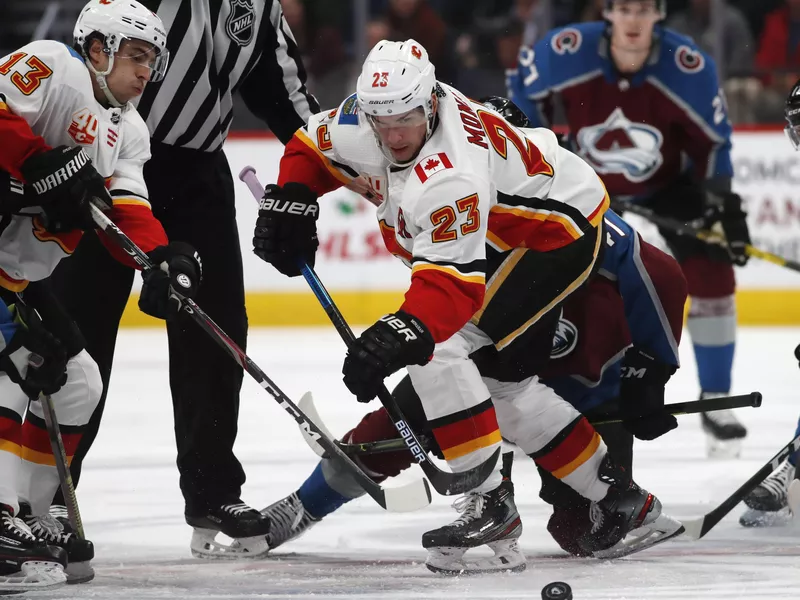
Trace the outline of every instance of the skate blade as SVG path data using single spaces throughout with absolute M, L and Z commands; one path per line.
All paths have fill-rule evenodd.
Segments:
M 678 521 L 662 513 L 651 522 L 629 532 L 627 536 L 611 547 L 603 550 L 599 550 L 592 553 L 593 558 L 608 559 L 621 558 L 650 548 L 678 536 L 684 532 L 684 526 Z
M 227 545 L 215 539 L 220 532 L 208 529 L 194 528 L 190 546 L 192 555 L 196 558 L 215 560 L 238 560 L 243 559 L 250 560 L 263 558 L 268 555 L 269 547 L 266 541 L 266 536 L 257 536 L 246 538 L 237 538 L 232 540 L 231 544 Z
M 742 442 L 742 438 L 737 438 L 725 440 L 721 440 L 706 432 L 706 442 L 707 457 L 714 459 L 737 459 L 741 457 Z
M 426 566 L 431 571 L 435 573 L 449 576 L 474 575 L 503 572 L 511 572 L 515 573 L 524 571 L 527 566 L 526 559 L 518 546 L 518 538 L 487 543 L 487 546 L 494 551 L 495 556 L 488 558 L 482 558 L 471 560 L 463 560 L 466 549 L 462 548 L 446 547 L 430 548 Z
M 93 580 L 95 576 L 95 573 L 90 561 L 84 561 L 80 562 L 69 562 L 66 569 L 67 583 L 71 585 L 86 583 Z
M 741 526 L 748 528 L 764 528 L 785 526 L 791 521 L 793 517 L 792 513 L 788 507 L 784 507 L 777 511 L 763 511 L 750 508 L 745 511 L 740 517 L 739 522 Z
M 27 561 L 21 565 L 20 571 L 11 574 L 0 576 L 0 594 L 10 594 L 23 593 L 29 591 L 50 589 L 64 585 L 68 579 L 61 564 L 55 562 L 37 561 Z

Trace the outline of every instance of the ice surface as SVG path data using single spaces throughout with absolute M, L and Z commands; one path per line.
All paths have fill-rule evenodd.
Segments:
M 800 528 L 746 531 L 737 524 L 740 507 L 698 543 L 680 539 L 625 559 L 607 562 L 566 558 L 545 531 L 549 509 L 538 498 L 538 480 L 531 462 L 523 457 L 514 465 L 517 499 L 525 530 L 520 544 L 530 560 L 523 574 L 450 579 L 426 571 L 420 534 L 455 518 L 448 498 L 436 497 L 429 509 L 405 515 L 386 514 L 367 497 L 350 504 L 299 539 L 280 548 L 271 559 L 254 562 L 209 562 L 192 558 L 188 547 L 191 531 L 185 523 L 176 467 L 164 332 L 126 330 L 119 337 L 111 392 L 101 430 L 84 469 L 78 496 L 88 537 L 95 542 L 97 578 L 91 583 L 28 596 L 39 598 L 163 599 L 335 598 L 384 599 L 455 598 L 493 599 L 538 598 L 545 583 L 562 580 L 572 585 L 575 600 L 632 599 L 799 598 L 800 594 Z M 708 461 L 697 415 L 679 417 L 680 427 L 659 441 L 636 444 L 636 481 L 660 497 L 667 511 L 678 517 L 700 516 L 724 499 L 792 437 L 800 410 L 800 373 L 793 355 L 800 329 L 741 329 L 737 351 L 733 393 L 763 392 L 763 408 L 738 410 L 750 430 L 741 460 Z M 309 388 L 327 425 L 338 436 L 354 425 L 366 409 L 349 395 L 341 382 L 342 345 L 332 328 L 305 330 L 254 330 L 249 337 L 248 353 L 295 401 Z M 242 395 L 240 425 L 236 451 L 248 475 L 242 498 L 258 509 L 296 489 L 317 461 L 291 420 L 263 390 L 246 376 Z M 682 351 L 683 366 L 668 386 L 668 403 L 695 399 L 698 392 L 691 346 L 684 340 Z

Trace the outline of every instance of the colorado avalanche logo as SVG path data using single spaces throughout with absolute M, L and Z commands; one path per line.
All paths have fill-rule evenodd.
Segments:
M 661 151 L 663 136 L 657 128 L 643 123 L 632 122 L 624 114 L 620 108 L 616 108 L 602 124 L 586 127 L 578 131 L 577 140 L 581 156 L 591 164 L 599 174 L 621 174 L 631 182 L 640 182 L 646 180 L 661 166 L 663 159 Z
M 682 44 L 675 53 L 676 64 L 680 70 L 686 73 L 695 73 L 701 71 L 705 65 L 705 60 L 702 53 Z
M 578 341 L 578 332 L 577 328 L 573 323 L 562 316 L 559 320 L 553 340 L 550 358 L 557 359 L 566 356 L 574 350 Z
M 246 46 L 252 41 L 254 32 L 255 20 L 255 11 L 253 5 L 253 0 L 230 0 L 231 4 L 231 10 L 226 23 L 226 30 L 229 37 L 240 46 Z
M 551 45 L 554 51 L 561 56 L 567 53 L 573 54 L 577 52 L 582 42 L 582 35 L 577 29 L 571 28 L 567 28 L 556 34 L 551 41 Z

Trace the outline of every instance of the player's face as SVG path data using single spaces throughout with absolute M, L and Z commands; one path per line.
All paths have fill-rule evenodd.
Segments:
M 415 157 L 422 147 L 425 141 L 427 130 L 425 114 L 422 108 L 416 108 L 408 112 L 394 116 L 371 117 L 371 124 L 379 137 L 382 145 L 388 150 L 397 162 L 402 163 L 409 161 Z
M 151 76 L 152 69 L 155 65 L 157 57 L 157 51 L 153 45 L 141 40 L 124 40 L 115 55 L 113 69 L 106 78 L 107 84 L 114 97 L 123 104 L 141 95 Z
M 612 25 L 612 44 L 618 49 L 631 52 L 638 51 L 649 51 L 652 41 L 654 25 L 662 18 L 656 0 L 619 0 L 604 14 Z

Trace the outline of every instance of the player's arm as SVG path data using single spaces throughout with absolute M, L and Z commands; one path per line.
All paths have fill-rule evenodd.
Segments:
M 317 100 L 306 89 L 306 74 L 297 45 L 287 22 L 284 17 L 280 2 L 274 1 L 266 4 L 271 6 L 269 19 L 263 18 L 261 26 L 267 29 L 258 35 L 263 44 L 258 61 L 245 79 L 240 89 L 243 100 L 252 113 L 264 120 L 282 143 L 287 144 L 296 130 L 304 126 L 312 115 L 320 110 Z
M 385 378 L 407 365 L 424 365 L 430 360 L 436 343 L 445 341 L 465 325 L 483 303 L 485 291 L 485 245 L 488 210 L 488 191 L 465 175 L 454 175 L 424 187 L 406 186 L 402 218 L 397 226 L 401 228 L 404 220 L 415 232 L 411 260 L 412 266 L 411 283 L 400 309 L 383 317 L 365 331 L 350 347 L 343 368 L 344 382 L 359 401 L 367 402 L 376 396 Z
M 687 295 L 687 284 L 679 265 L 674 259 L 641 239 L 637 232 L 611 210 L 604 216 L 604 233 L 606 237 L 606 246 L 601 273 L 616 282 L 623 300 L 625 313 L 634 346 L 648 353 L 665 364 L 679 366 L 678 348 L 681 336 L 684 306 Z
M 508 70 L 506 74 L 506 81 L 508 96 L 526 115 L 530 121 L 532 127 L 550 127 L 553 121 L 553 92 L 551 88 L 551 59 L 552 51 L 550 46 L 551 36 L 548 35 L 532 47 L 522 45 L 518 54 L 516 69 Z

